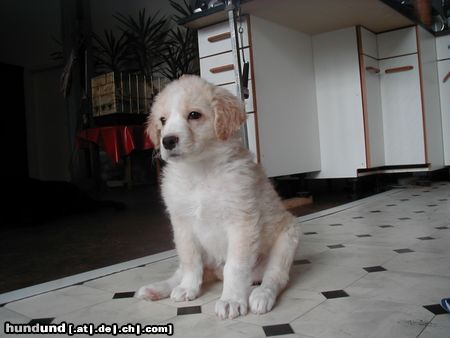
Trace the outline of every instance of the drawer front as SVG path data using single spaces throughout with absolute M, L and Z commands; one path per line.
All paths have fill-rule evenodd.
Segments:
M 201 59 L 200 60 L 200 67 L 201 77 L 210 82 L 217 85 L 227 84 L 235 82 L 234 68 L 233 63 L 233 56 L 231 51 L 227 53 L 221 54 Z M 250 61 L 250 57 L 249 48 L 245 48 L 244 51 L 245 57 L 247 61 Z M 251 71 L 249 77 L 251 79 Z
M 217 24 L 203 28 L 198 31 L 198 36 L 199 56 L 200 58 L 225 52 L 227 52 L 232 50 L 229 25 L 228 26 L 228 21 Z M 248 29 L 247 20 L 244 18 L 242 22 L 243 32 L 243 44 L 241 47 L 249 47 Z M 238 34 L 239 44 L 241 45 L 241 39 L 240 34 Z M 238 23 L 238 29 L 240 26 L 238 21 Z
M 252 112 L 254 111 L 253 102 L 253 94 L 252 83 L 250 80 L 248 84 L 249 88 L 249 98 L 245 100 L 245 109 L 247 113 Z M 232 93 L 233 95 L 237 95 L 236 94 L 237 87 L 235 83 L 230 84 L 224 85 L 222 87 L 226 89 Z
M 417 52 L 416 30 L 414 26 L 406 28 L 384 33 L 377 34 L 378 52 L 378 56 L 380 59 L 404 55 L 415 53 Z
M 436 38 L 437 59 L 440 60 L 450 59 L 450 35 L 445 35 L 447 36 L 443 36 Z

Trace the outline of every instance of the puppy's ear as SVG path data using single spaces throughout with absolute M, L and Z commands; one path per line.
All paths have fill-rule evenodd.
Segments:
M 158 127 L 157 122 L 154 116 L 156 114 L 152 113 L 148 116 L 148 118 L 146 124 L 146 133 L 150 138 L 156 150 L 157 149 L 158 149 L 160 145 L 160 135 L 161 131 Z
M 246 121 L 246 115 L 244 111 L 242 102 L 235 96 L 225 89 L 218 87 L 214 88 L 214 94 L 212 104 L 215 115 L 215 130 L 217 137 L 221 140 L 226 140 L 237 131 L 242 123 Z

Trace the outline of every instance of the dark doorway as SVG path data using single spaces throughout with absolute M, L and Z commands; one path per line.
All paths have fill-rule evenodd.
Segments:
M 12 181 L 25 180 L 28 176 L 27 139 L 24 97 L 24 69 L 18 66 L 2 63 L 0 63 L 1 85 L 0 95 L 2 124 L 4 130 L 2 132 L 4 139 L 2 149 L 2 155 L 4 162 L 3 170 L 5 171 L 5 177 Z

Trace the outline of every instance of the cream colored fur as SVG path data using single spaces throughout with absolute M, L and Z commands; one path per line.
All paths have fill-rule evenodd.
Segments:
M 289 271 L 298 242 L 298 237 L 293 216 L 285 210 L 278 196 L 260 166 L 254 163 L 251 153 L 241 145 L 237 131 L 246 118 L 241 102 L 226 90 L 212 85 L 196 76 L 184 76 L 170 84 L 158 95 L 152 109 L 147 130 L 156 147 L 160 149 L 162 159 L 166 161 L 162 179 L 162 193 L 172 224 L 175 244 L 180 263 L 178 270 L 168 280 L 144 286 L 137 291 L 136 298 L 155 300 L 170 296 L 175 301 L 192 300 L 199 296 L 206 271 L 213 271 L 219 279 L 223 279 L 223 293 L 215 308 L 216 314 L 222 319 L 245 315 L 249 308 L 254 313 L 262 314 L 271 310 L 278 295 L 288 282 Z M 162 140 L 166 137 L 176 137 L 178 141 L 172 149 L 166 149 Z M 197 112 L 201 114 L 200 118 L 192 119 L 189 112 Z M 251 289 L 254 281 L 262 282 L 260 286 Z

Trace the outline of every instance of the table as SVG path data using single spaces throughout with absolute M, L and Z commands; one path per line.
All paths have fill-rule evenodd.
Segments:
M 145 132 L 145 126 L 141 125 L 119 125 L 115 126 L 94 127 L 79 131 L 77 135 L 77 143 L 79 147 L 93 144 L 102 149 L 108 156 L 115 165 L 123 158 L 125 160 L 126 170 L 126 177 L 127 185 L 130 189 L 132 185 L 131 164 L 130 154 L 135 150 L 146 150 L 155 148 L 153 144 L 148 136 Z M 159 172 L 159 164 L 157 161 L 157 172 Z M 98 171 L 95 167 L 92 172 Z

